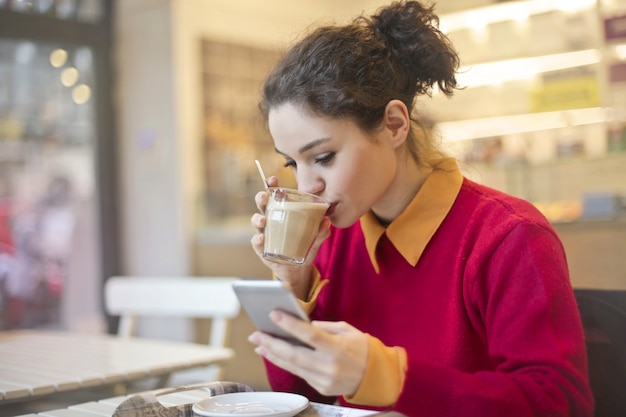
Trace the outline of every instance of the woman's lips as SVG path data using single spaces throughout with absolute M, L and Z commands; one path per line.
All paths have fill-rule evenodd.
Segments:
M 330 216 L 334 213 L 337 203 L 332 203 L 327 210 L 326 215 L 326 216 Z

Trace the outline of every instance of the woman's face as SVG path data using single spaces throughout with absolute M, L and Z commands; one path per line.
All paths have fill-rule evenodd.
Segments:
M 306 114 L 297 107 L 288 103 L 269 111 L 269 128 L 275 144 L 276 151 L 284 157 L 288 166 L 293 168 L 299 190 L 319 195 L 331 204 L 328 212 L 328 216 L 332 224 L 341 228 L 350 226 L 371 209 L 381 203 L 395 176 L 397 165 L 396 155 L 387 129 L 382 128 L 371 134 L 364 133 L 355 123 L 348 119 L 332 119 Z

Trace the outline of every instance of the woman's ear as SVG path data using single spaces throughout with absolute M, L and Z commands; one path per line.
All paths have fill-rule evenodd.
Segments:
M 390 142 L 394 149 L 403 144 L 408 136 L 411 126 L 411 122 L 406 105 L 400 100 L 395 99 L 388 102 L 385 109 L 384 120 L 384 124 L 390 134 L 389 138 Z

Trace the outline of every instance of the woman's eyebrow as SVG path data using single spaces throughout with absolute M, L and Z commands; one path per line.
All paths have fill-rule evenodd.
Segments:
M 309 143 L 298 149 L 298 154 L 302 154 L 311 149 L 317 146 L 330 140 L 331 140 L 330 136 L 325 138 L 321 138 L 313 141 Z M 280 154 L 282 156 L 287 158 L 288 156 L 277 148 L 275 147 L 274 149 L 276 153 Z
M 321 144 L 330 140 L 332 139 L 329 137 L 324 137 L 326 138 L 321 138 L 308 143 L 302 147 L 298 150 L 299 154 L 302 154 L 311 149 Z

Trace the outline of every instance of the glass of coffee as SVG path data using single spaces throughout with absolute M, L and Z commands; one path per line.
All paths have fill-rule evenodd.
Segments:
M 264 233 L 264 250 L 263 257 L 274 262 L 292 265 L 299 265 L 303 264 L 319 230 L 320 225 L 330 204 L 318 196 L 293 189 L 278 187 L 268 187 L 269 199 L 265 212 L 266 222 Z

